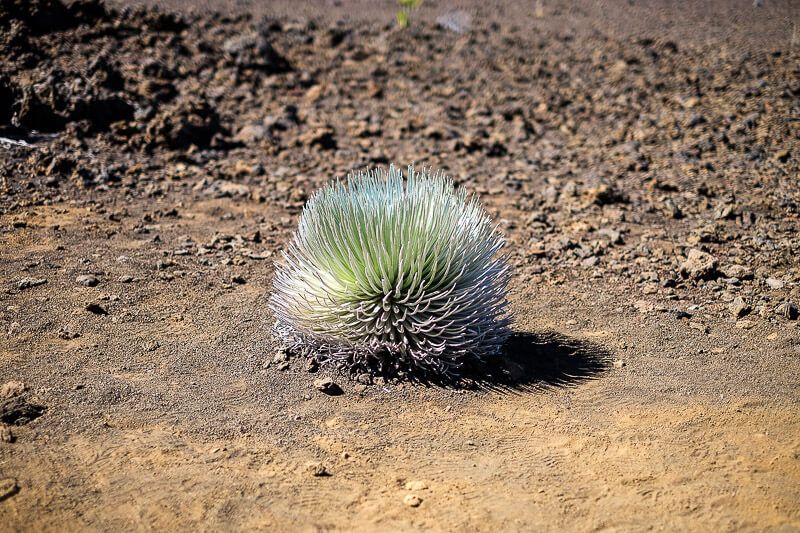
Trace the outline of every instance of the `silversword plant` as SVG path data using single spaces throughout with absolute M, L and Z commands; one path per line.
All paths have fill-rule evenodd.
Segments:
M 270 306 L 276 317 L 275 331 L 290 351 L 300 352 L 321 361 L 333 360 L 354 371 L 375 370 L 385 373 L 412 370 L 441 375 L 456 374 L 463 363 L 498 356 L 509 333 L 506 292 L 510 268 L 499 252 L 505 242 L 476 198 L 468 195 L 440 172 L 416 171 L 409 165 L 406 176 L 393 165 L 389 170 L 378 169 L 349 174 L 345 183 L 337 179 L 314 194 L 305 206 L 296 234 L 283 254 L 284 261 L 277 264 Z

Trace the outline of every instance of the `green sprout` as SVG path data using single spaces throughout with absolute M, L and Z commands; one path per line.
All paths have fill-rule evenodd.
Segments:
M 383 373 L 412 370 L 441 375 L 456 374 L 456 369 L 468 360 L 484 360 L 499 355 L 509 334 L 506 293 L 510 269 L 504 257 L 498 254 L 505 242 L 475 196 L 468 197 L 464 189 L 456 189 L 452 181 L 440 172 L 416 171 L 410 165 L 406 174 L 392 165 L 389 170 L 379 169 L 349 174 L 345 183 L 337 179 L 316 192 L 304 208 L 296 234 L 283 254 L 283 262 L 277 263 L 270 306 L 276 318 L 274 331 L 290 351 L 298 352 L 319 361 L 333 361 L 353 371 L 377 370 Z
M 410 19 L 410 13 L 421 5 L 422 0 L 396 0 L 400 7 L 396 14 L 397 23 L 401 28 L 405 28 L 409 25 Z

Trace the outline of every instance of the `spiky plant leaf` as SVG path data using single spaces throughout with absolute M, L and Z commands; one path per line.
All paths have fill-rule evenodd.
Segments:
M 453 373 L 465 361 L 498 355 L 508 334 L 506 290 L 509 276 L 508 264 L 498 253 L 505 242 L 474 195 L 468 198 L 464 189 L 456 190 L 451 180 L 439 172 L 416 171 L 409 165 L 405 180 L 402 172 L 392 165 L 388 171 L 379 169 L 349 174 L 345 184 L 338 179 L 322 188 L 306 204 L 296 234 L 283 254 L 284 262 L 277 264 L 270 306 L 276 317 L 275 332 L 290 349 L 323 360 L 335 360 L 352 369 L 377 369 L 383 372 L 412 369 L 443 374 Z

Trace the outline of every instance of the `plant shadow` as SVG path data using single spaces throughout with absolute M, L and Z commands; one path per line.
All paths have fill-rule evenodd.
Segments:
M 611 353 L 604 347 L 594 343 L 576 339 L 554 332 L 531 333 L 527 332 L 515 332 L 507 339 L 503 356 L 488 361 L 474 362 L 461 368 L 457 376 L 433 379 L 411 378 L 415 382 L 450 388 L 481 389 L 507 393 L 522 392 L 535 392 L 570 387 L 600 377 L 611 365 Z

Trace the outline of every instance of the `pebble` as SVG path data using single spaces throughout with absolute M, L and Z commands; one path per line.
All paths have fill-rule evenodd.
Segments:
M 3 479 L 0 479 L 0 502 L 14 495 L 19 491 L 19 487 L 15 478 L 7 478 Z
M 14 442 L 14 436 L 9 426 L 0 423 L 0 442 L 10 443 Z
M 710 254 L 697 249 L 691 249 L 688 253 L 686 259 L 680 266 L 680 273 L 684 278 L 688 278 L 696 280 L 705 279 L 703 280 L 711 279 L 715 276 L 718 264 L 717 260 Z
M 775 309 L 775 313 L 780 316 L 789 320 L 797 320 L 800 313 L 800 309 L 798 309 L 798 306 L 791 302 L 787 302 L 780 303 Z
M 613 363 L 612 362 L 614 368 L 622 368 L 627 365 L 626 364 L 624 360 L 621 360 L 617 359 L 619 360 L 614 360 Z
M 134 281 L 134 280 L 133 276 L 127 275 L 123 275 L 118 278 L 118 281 L 122 283 L 130 283 Z
M 768 287 L 773 290 L 779 290 L 784 288 L 785 284 L 783 281 L 773 278 L 768 278 L 764 281 Z
M 404 504 L 410 507 L 419 507 L 423 500 L 418 496 L 414 494 L 407 494 L 403 499 Z
M 323 463 L 319 462 L 309 462 L 306 467 L 307 472 L 311 474 L 314 477 L 326 477 L 331 476 L 331 474 Z
M 750 313 L 752 309 L 744 300 L 740 295 L 734 299 L 729 308 L 733 316 L 738 319 L 743 317 Z
M 750 329 L 755 326 L 755 322 L 748 320 L 741 320 L 736 323 L 736 327 L 740 329 Z
M 0 399 L 7 399 L 12 398 L 21 394 L 26 391 L 26 387 L 23 382 L 17 381 L 9 381 L 0 386 Z
M 85 306 L 86 310 L 94 314 L 103 315 L 107 315 L 109 314 L 106 308 L 101 305 L 97 303 L 90 303 Z
M 59 330 L 58 334 L 59 338 L 66 340 L 71 340 L 80 337 L 80 333 L 76 332 L 68 325 L 63 325 Z
M 334 382 L 330 377 L 324 377 L 314 380 L 313 384 L 316 389 L 328 395 L 341 395 L 343 392 L 340 386 Z
M 47 283 L 47 279 L 43 278 L 21 278 L 17 283 L 17 289 L 22 290 L 41 285 Z
M 753 279 L 754 275 L 752 270 L 746 267 L 739 265 L 733 264 L 735 265 L 729 265 L 721 268 L 721 272 L 728 278 L 735 278 L 740 280 L 744 280 Z
M 77 277 L 75 281 L 79 284 L 88 287 L 93 287 L 98 285 L 99 281 L 96 276 L 89 274 L 81 275 Z
M 428 485 L 424 481 L 418 480 L 413 480 L 405 483 L 405 489 L 411 491 L 418 491 L 427 489 Z

